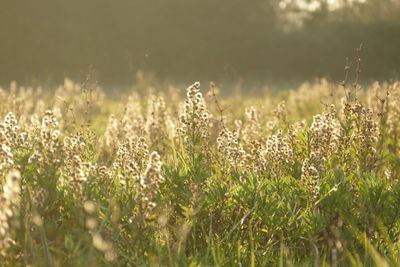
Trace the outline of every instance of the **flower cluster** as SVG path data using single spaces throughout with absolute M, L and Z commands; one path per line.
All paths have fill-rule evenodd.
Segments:
M 74 192 L 78 193 L 81 189 L 83 183 L 87 181 L 89 174 L 95 172 L 95 166 L 91 163 L 85 160 L 84 158 L 87 147 L 86 141 L 82 133 L 78 132 L 78 133 L 70 135 L 65 137 L 63 141 L 64 164 L 63 168 L 64 176 L 67 178 L 70 185 Z
M 107 150 L 112 150 L 118 147 L 121 143 L 121 141 L 133 139 L 142 136 L 144 136 L 145 132 L 145 119 L 142 113 L 142 106 L 140 100 L 140 96 L 135 93 L 129 96 L 127 104 L 123 107 L 123 111 L 122 118 L 118 119 L 116 115 L 112 114 L 110 115 L 108 125 L 105 132 L 104 137 L 104 145 Z
M 146 170 L 143 173 L 140 178 L 140 182 L 137 188 L 136 199 L 140 206 L 142 214 L 145 217 L 149 216 L 151 211 L 156 205 L 155 198 L 158 193 L 159 189 L 161 183 L 164 182 L 164 178 L 161 173 L 161 159 L 160 155 L 156 152 L 152 152 L 152 154 L 150 155 Z
M 29 132 L 33 135 L 28 137 L 32 139 L 32 143 L 34 147 L 34 152 L 30 159 L 31 163 L 33 161 L 41 163 L 48 163 L 52 162 L 59 163 L 61 162 L 60 154 L 58 152 L 61 150 L 62 146 L 61 138 L 60 137 L 61 133 L 59 129 L 59 123 L 52 110 L 47 110 L 42 118 L 41 122 L 35 117 L 32 118 L 32 128 Z
M 283 135 L 282 130 L 278 130 L 277 134 L 269 136 L 266 142 L 265 150 L 261 152 L 261 156 L 266 159 L 267 165 L 266 167 L 271 169 L 272 172 L 276 175 L 280 174 L 279 170 L 282 170 L 286 166 L 292 165 L 294 162 L 294 156 L 292 147 L 287 136 Z
M 340 123 L 337 118 L 335 106 L 331 105 L 328 110 L 321 114 L 314 116 L 313 121 L 310 127 L 309 135 L 310 151 L 309 155 L 303 162 L 301 180 L 309 189 L 311 191 L 312 201 L 318 200 L 319 194 L 319 185 L 320 173 L 326 170 L 326 162 L 329 157 L 338 153 L 341 147 L 344 133 Z
M 261 141 L 262 137 L 261 136 L 261 126 L 259 120 L 259 115 L 257 109 L 253 106 L 246 108 L 245 113 L 245 119 L 246 117 L 245 123 L 241 128 L 241 137 L 246 144 L 250 144 L 254 141 Z
M 0 125 L 0 170 L 7 169 L 11 169 L 14 163 L 12 149 L 17 146 L 23 146 L 26 140 L 26 133 L 19 131 L 18 121 L 13 113 L 9 113 L 5 116 L 4 120 Z
M 246 152 L 243 147 L 243 146 L 240 142 L 238 132 L 236 131 L 231 131 L 225 128 L 219 133 L 217 140 L 217 147 L 218 151 L 224 155 L 228 160 L 232 167 L 244 166 L 246 159 Z
M 184 101 L 183 113 L 180 114 L 180 132 L 182 135 L 185 142 L 189 142 L 193 145 L 203 138 L 208 138 L 209 136 L 210 113 L 208 111 L 202 94 L 200 91 L 200 84 L 201 83 L 197 82 L 187 88 L 187 92 L 185 102 Z
M 314 116 L 313 121 L 310 127 L 310 137 L 311 151 L 319 151 L 323 155 L 327 157 L 333 154 L 337 153 L 340 148 L 343 134 L 343 129 L 339 121 L 336 117 L 336 110 L 334 105 L 331 105 L 328 110 L 321 114 Z
M 313 203 L 319 198 L 320 186 L 320 173 L 326 170 L 326 158 L 322 155 L 320 151 L 316 151 L 310 153 L 309 157 L 304 160 L 302 166 L 302 171 L 301 180 L 304 185 L 308 188 L 311 193 L 311 199 Z
M 146 138 L 141 137 L 139 138 L 135 138 L 132 140 L 125 140 L 118 148 L 116 154 L 115 160 L 113 163 L 112 168 L 115 173 L 120 176 L 121 182 L 125 184 L 129 181 L 128 177 L 133 179 L 134 181 L 139 180 L 140 174 L 144 168 L 147 158 L 149 152 Z
M 352 127 L 352 131 L 351 140 L 356 149 L 356 153 L 360 156 L 367 158 L 373 158 L 376 152 L 376 146 L 378 141 L 379 133 L 378 122 L 373 118 L 373 114 L 371 110 L 367 108 L 360 103 L 356 102 L 357 103 L 347 103 L 344 107 L 344 115 L 346 119 L 348 124 Z
M 306 122 L 304 121 L 300 121 L 302 122 L 297 122 L 293 123 L 288 126 L 288 138 L 293 147 L 300 145 L 301 144 L 301 140 L 299 138 L 299 133 L 303 132 L 304 131 L 306 127 Z

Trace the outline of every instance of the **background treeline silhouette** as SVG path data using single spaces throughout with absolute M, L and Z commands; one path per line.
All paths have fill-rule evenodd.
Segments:
M 364 43 L 364 79 L 382 79 L 395 78 L 400 69 L 400 5 L 398 0 L 370 0 L 362 4 L 345 4 L 342 8 L 331 11 L 323 0 L 319 9 L 313 12 L 304 10 L 293 4 L 281 9 L 278 0 L 167 0 L 64 0 L 14 1 L 0 0 L 0 84 L 5 85 L 14 79 L 23 82 L 59 82 L 66 76 L 79 80 L 83 78 L 91 66 L 97 71 L 99 81 L 105 84 L 115 85 L 132 83 L 138 70 L 152 72 L 156 78 L 188 83 L 193 79 L 205 79 L 218 81 L 244 79 L 257 81 L 304 80 L 320 76 L 327 76 L 333 79 L 342 79 L 344 61 L 360 43 Z

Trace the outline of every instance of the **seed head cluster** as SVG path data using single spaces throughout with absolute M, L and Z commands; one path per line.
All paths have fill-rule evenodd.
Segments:
M 11 169 L 14 163 L 12 149 L 17 146 L 23 145 L 26 139 L 26 133 L 20 132 L 20 128 L 18 125 L 18 121 L 13 113 L 8 113 L 5 117 L 3 122 L 0 125 L 0 171 L 3 170 Z
M 328 110 L 321 114 L 314 116 L 313 121 L 310 127 L 310 139 L 311 151 L 318 151 L 326 157 L 328 157 L 333 154 L 337 153 L 340 148 L 341 144 L 341 140 L 343 135 L 343 130 L 341 124 L 337 118 L 335 106 L 331 105 Z
M 276 175 L 281 175 L 280 170 L 294 164 L 294 155 L 293 150 L 288 137 L 283 134 L 282 130 L 278 130 L 277 134 L 272 135 L 267 138 L 265 149 L 261 154 L 266 160 L 266 168 L 268 168 Z
M 136 199 L 141 206 L 142 210 L 144 216 L 148 216 L 153 208 L 156 206 L 156 203 L 154 202 L 155 198 L 159 191 L 160 184 L 164 182 L 164 178 L 161 173 L 161 159 L 160 155 L 156 152 L 152 152 L 149 158 L 146 169 L 140 178 L 140 182 L 137 188 Z
M 243 145 L 240 141 L 238 131 L 231 131 L 226 128 L 221 131 L 217 140 L 217 147 L 218 151 L 226 156 L 231 166 L 236 167 L 245 165 L 246 161 L 247 154 L 243 147 Z
M 200 91 L 200 84 L 201 83 L 197 82 L 187 88 L 186 93 L 186 98 L 183 107 L 183 111 L 180 115 L 180 132 L 182 135 L 185 142 L 190 142 L 194 143 L 201 139 L 208 138 L 209 134 L 210 114 L 206 107 L 205 101 L 201 92 Z
M 185 257 L 184 265 L 199 261 L 189 253 L 205 247 L 212 243 L 229 242 L 229 250 L 239 251 L 243 255 L 226 264 L 240 264 L 252 252 L 246 248 L 250 234 L 255 257 L 260 265 L 267 264 L 259 255 L 277 255 L 288 243 L 295 250 L 309 245 L 324 246 L 321 251 L 331 251 L 332 246 L 347 245 L 333 229 L 338 227 L 342 214 L 347 214 L 367 232 L 365 237 L 372 241 L 379 233 L 368 213 L 379 213 L 381 209 L 387 209 L 381 224 L 388 228 L 388 236 L 394 236 L 400 228 L 396 214 L 399 175 L 400 83 L 376 85 L 359 91 L 353 100 L 339 90 L 333 94 L 326 80 L 313 84 L 306 84 L 281 96 L 247 97 L 228 96 L 220 101 L 213 84 L 207 97 L 203 97 L 198 81 L 188 87 L 185 95 L 172 86 L 167 92 L 159 92 L 154 89 L 138 89 L 119 102 L 108 96 L 96 86 L 88 84 L 80 85 L 66 79 L 63 85 L 56 89 L 54 96 L 39 88 L 19 88 L 14 82 L 8 90 L 0 90 L 0 184 L 0 257 L 8 256 L 6 264 L 38 266 L 57 265 L 109 265 L 112 260 L 119 266 L 140 265 L 142 259 L 156 265 L 155 256 L 165 257 L 160 265 L 173 264 L 176 257 Z M 376 199 L 377 208 L 366 208 L 370 199 Z M 211 252 L 212 258 L 220 259 L 219 251 Z M 286 236 L 294 231 L 296 237 Z M 347 197 L 338 197 L 339 192 Z

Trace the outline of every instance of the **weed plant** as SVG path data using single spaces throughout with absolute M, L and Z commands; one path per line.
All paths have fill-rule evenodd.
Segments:
M 22 88 L 13 83 L 9 88 L 0 90 L 0 262 L 0 266 L 400 266 L 400 184 L 398 180 L 400 173 L 400 83 L 375 83 L 363 89 L 358 86 L 335 85 L 323 80 L 305 84 L 278 96 L 266 95 L 256 98 L 239 94 L 223 98 L 214 84 L 205 89 L 197 82 L 187 88 L 186 94 L 175 87 L 157 91 L 150 88 L 144 92 L 134 91 L 122 101 L 110 100 L 96 84 L 88 83 L 82 86 L 67 79 L 52 95 L 39 88 Z

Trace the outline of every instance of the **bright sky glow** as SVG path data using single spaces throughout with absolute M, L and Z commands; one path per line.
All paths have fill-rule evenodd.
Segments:
M 303 10 L 311 11 L 312 12 L 318 10 L 321 6 L 321 5 L 320 1 L 316 0 L 311 1 L 303 0 L 282 0 L 279 2 L 279 6 L 282 10 L 294 4 L 300 9 Z M 330 10 L 334 10 L 340 8 L 344 1 L 340 0 L 327 0 L 328 7 Z M 362 3 L 366 2 L 366 0 L 349 0 L 346 2 L 353 3 L 357 2 Z

